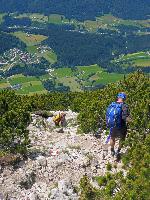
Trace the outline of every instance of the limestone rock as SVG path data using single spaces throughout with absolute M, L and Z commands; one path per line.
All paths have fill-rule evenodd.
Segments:
M 66 113 L 67 126 L 63 127 L 63 131 L 59 132 L 60 129 L 56 129 L 56 127 L 50 125 L 50 122 L 38 115 L 32 114 L 32 122 L 28 127 L 31 144 L 29 148 L 28 156 L 26 160 L 21 159 L 13 170 L 13 167 L 7 166 L 0 167 L 0 199 L 3 195 L 5 200 L 7 196 L 8 199 L 25 200 L 25 199 L 36 200 L 40 199 L 45 200 L 75 200 L 79 199 L 79 195 L 74 191 L 74 186 L 78 186 L 80 180 L 85 174 L 92 179 L 93 176 L 105 175 L 107 171 L 106 167 L 108 162 L 113 166 L 114 160 L 110 154 L 110 146 L 105 144 L 106 138 L 105 131 L 102 131 L 101 138 L 96 138 L 91 134 L 80 135 L 76 133 L 78 128 L 77 119 L 77 113 L 70 111 L 65 111 Z M 115 173 L 122 170 L 122 164 L 121 162 L 117 164 L 117 168 L 111 170 L 111 173 Z M 93 187 L 97 187 L 97 183 L 93 183 Z M 54 111 L 49 112 L 53 114 L 58 113 Z M 122 149 L 122 152 L 125 153 L 126 149 Z M 48 119 L 52 120 L 52 116 Z M 122 172 L 126 175 L 126 171 Z

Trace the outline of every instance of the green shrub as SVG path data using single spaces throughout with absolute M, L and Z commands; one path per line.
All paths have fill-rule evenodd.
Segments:
M 95 178 L 95 179 L 98 183 L 99 186 L 106 186 L 107 182 L 107 180 L 105 176 L 98 176 L 96 177 Z
M 1 132 L 0 139 L 0 147 L 1 151 L 6 152 L 11 152 L 15 153 L 16 152 L 25 153 L 26 151 L 26 147 L 29 143 L 28 132 L 26 129 L 27 126 L 30 121 L 30 112 L 29 114 L 30 109 L 30 105 L 23 101 L 24 100 L 20 97 L 15 95 L 13 92 L 9 91 L 1 91 L 0 94 L 0 112 L 1 116 L 0 121 L 0 134 Z
M 109 163 L 107 163 L 106 169 L 109 171 L 111 171 L 112 167 L 113 166 Z

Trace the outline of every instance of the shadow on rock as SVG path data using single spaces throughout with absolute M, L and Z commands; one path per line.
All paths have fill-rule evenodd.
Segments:
M 38 158 L 36 157 L 42 156 L 46 156 L 46 153 L 43 152 L 39 150 L 36 151 L 27 153 L 29 154 L 25 156 L 27 157 L 25 158 L 30 158 L 31 160 L 35 160 Z

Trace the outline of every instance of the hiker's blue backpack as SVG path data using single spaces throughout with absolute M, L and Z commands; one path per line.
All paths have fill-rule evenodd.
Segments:
M 106 113 L 106 120 L 107 126 L 108 128 L 112 128 L 116 127 L 121 128 L 122 122 L 122 104 L 124 103 L 120 103 L 112 102 L 108 107 Z

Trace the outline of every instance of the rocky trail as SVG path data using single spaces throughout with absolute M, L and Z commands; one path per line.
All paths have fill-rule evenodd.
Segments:
M 105 144 L 106 138 L 104 130 L 100 138 L 96 138 L 91 134 L 78 134 L 77 114 L 70 110 L 66 112 L 66 116 L 67 126 L 61 130 L 60 128 L 56 128 L 50 125 L 45 119 L 38 115 L 32 114 L 32 121 L 28 128 L 31 142 L 27 159 L 23 159 L 16 164 L 15 167 L 9 166 L 2 169 L 1 166 L 0 179 L 0 200 L 4 199 L 17 200 L 63 200 L 75 200 L 79 199 L 79 194 L 76 189 L 78 187 L 80 179 L 86 174 L 87 176 L 91 178 L 91 183 L 96 187 L 98 187 L 97 182 L 92 181 L 92 177 L 103 175 L 107 172 L 107 164 L 111 162 L 112 166 L 111 172 L 115 173 L 121 169 L 122 165 L 121 161 L 117 163 L 117 167 L 113 167 L 116 163 L 114 158 L 110 154 L 110 146 Z

